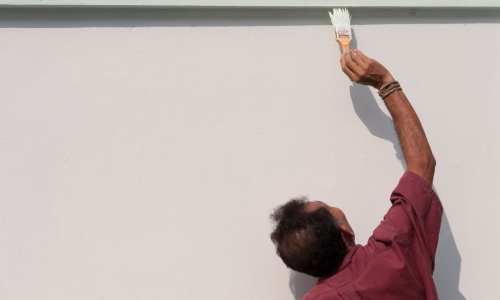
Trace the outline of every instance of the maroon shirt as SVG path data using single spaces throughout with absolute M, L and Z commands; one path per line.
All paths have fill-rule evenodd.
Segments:
M 434 263 L 443 209 L 439 199 L 429 184 L 420 176 L 407 170 L 389 199 L 393 204 L 379 226 L 375 229 L 366 246 L 355 245 L 332 276 L 319 278 L 315 287 L 304 296 L 302 300 L 323 299 L 343 299 L 347 300 L 374 299 L 388 300 L 393 299 L 424 299 L 428 300 L 439 299 L 432 276 L 434 269 Z

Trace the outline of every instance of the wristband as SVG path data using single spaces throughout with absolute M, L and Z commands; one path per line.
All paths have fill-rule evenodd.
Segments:
M 387 91 L 383 93 L 379 92 L 379 95 L 383 100 L 389 95 L 395 91 L 400 90 L 402 90 L 401 86 L 398 83 L 397 85 L 393 87 Z
M 388 86 L 389 88 L 389 85 L 396 83 L 397 85 L 398 81 L 394 80 L 392 81 L 391 81 L 383 85 L 379 90 L 379 92 L 383 92 L 382 93 L 387 89 Z

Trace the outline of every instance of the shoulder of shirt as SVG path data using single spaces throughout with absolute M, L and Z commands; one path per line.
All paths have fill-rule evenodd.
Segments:
M 419 175 L 411 171 L 405 171 L 399 182 L 400 184 L 406 181 L 411 181 L 411 182 L 416 184 L 425 194 L 429 194 L 430 198 L 431 201 L 439 207 L 442 208 L 442 204 L 439 198 L 430 184 L 424 179 Z M 391 197 L 391 200 L 395 200 L 394 197 Z M 398 189 L 399 185 L 396 187 L 395 191 Z
M 386 252 L 387 248 L 376 247 L 379 242 L 370 237 L 367 245 L 360 247 L 356 253 L 357 259 L 349 265 L 349 266 L 338 273 L 326 279 L 321 283 L 312 288 L 301 300 L 318 300 L 328 296 L 330 300 L 333 293 L 340 292 L 342 288 L 351 283 L 355 282 L 364 272 L 368 263 L 379 254 Z M 350 274 L 346 276 L 345 272 Z

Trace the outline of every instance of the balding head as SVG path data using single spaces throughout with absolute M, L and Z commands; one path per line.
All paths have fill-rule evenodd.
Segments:
M 348 252 L 348 249 L 343 239 L 341 232 L 340 223 L 326 207 L 320 206 L 317 207 L 309 206 L 313 202 L 309 202 L 307 198 L 303 197 L 290 200 L 286 204 L 275 209 L 271 217 L 276 227 L 270 236 L 277 249 L 277 253 L 288 267 L 294 270 L 317 277 L 329 276 L 341 262 Z

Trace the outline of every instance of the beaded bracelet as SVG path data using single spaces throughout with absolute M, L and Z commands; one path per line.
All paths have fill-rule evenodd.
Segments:
M 383 85 L 379 90 L 379 92 L 382 92 L 383 93 L 387 87 L 391 86 L 389 85 L 396 83 L 394 84 L 398 84 L 398 81 L 394 80 L 391 81 Z
M 379 93 L 379 94 L 383 100 L 390 94 L 395 91 L 399 90 L 403 90 L 402 89 L 399 84 L 394 87 L 393 87 L 386 92 L 382 94 L 383 93 Z

